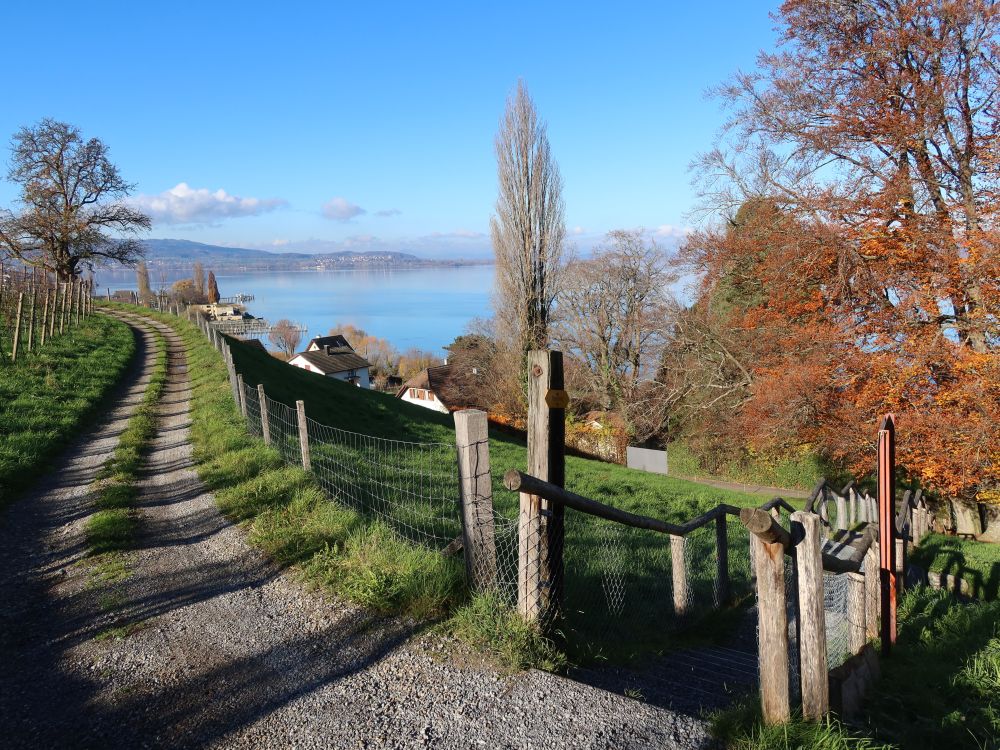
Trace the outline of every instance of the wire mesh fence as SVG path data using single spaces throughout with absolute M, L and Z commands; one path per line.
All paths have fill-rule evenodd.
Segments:
M 830 669 L 837 667 L 852 655 L 850 645 L 850 629 L 848 599 L 848 575 L 842 574 L 823 572 L 825 625 L 828 665 Z
M 441 443 L 417 443 L 380 438 L 337 429 L 307 418 L 307 428 L 313 470 L 327 494 L 349 507 L 387 522 L 402 538 L 440 551 L 461 535 L 458 482 L 455 446 Z

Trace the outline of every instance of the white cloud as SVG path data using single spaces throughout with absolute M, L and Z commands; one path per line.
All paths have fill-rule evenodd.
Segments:
M 322 211 L 323 216 L 329 219 L 345 222 L 357 216 L 367 213 L 366 210 L 342 197 L 337 196 L 333 198 L 323 205 Z
M 132 201 L 137 207 L 149 215 L 155 224 L 210 224 L 223 219 L 258 215 L 287 205 L 286 200 L 275 198 L 265 199 L 230 195 L 223 189 L 212 191 L 205 188 L 193 189 L 184 181 L 174 187 L 157 195 L 138 195 Z
M 382 217 L 392 217 L 400 215 L 402 212 L 401 210 L 392 208 L 394 209 L 388 209 L 380 210 L 375 212 L 375 216 Z
M 685 226 L 677 226 L 669 224 L 664 224 L 657 227 L 653 232 L 653 236 L 658 238 L 683 239 L 693 232 L 693 228 Z
M 571 234 L 577 236 L 582 235 L 587 231 L 581 226 L 574 226 L 570 231 Z

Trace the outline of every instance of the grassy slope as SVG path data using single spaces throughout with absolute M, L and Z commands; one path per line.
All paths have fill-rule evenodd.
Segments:
M 892 656 L 882 662 L 883 677 L 869 694 L 862 726 L 850 731 L 835 721 L 820 725 L 797 720 L 786 726 L 763 727 L 752 703 L 742 711 L 728 712 L 717 719 L 716 728 L 729 747 L 751 750 L 809 748 L 845 748 L 894 747 L 916 750 L 983 748 L 995 750 L 1000 746 L 1000 602 L 962 604 L 945 593 L 922 587 L 907 593 L 900 606 L 898 640 Z
M 989 600 L 997 599 L 1000 588 L 1000 545 L 937 534 L 929 534 L 921 542 L 919 547 L 911 548 L 910 557 L 911 561 L 927 570 L 962 577 L 971 587 L 973 596 Z
M 103 315 L 95 315 L 81 325 L 54 339 L 38 352 L 21 355 L 16 365 L 0 366 L 0 507 L 35 479 L 57 453 L 78 431 L 83 422 L 93 414 L 97 405 L 119 378 L 135 351 L 135 343 L 131 332 L 125 324 Z

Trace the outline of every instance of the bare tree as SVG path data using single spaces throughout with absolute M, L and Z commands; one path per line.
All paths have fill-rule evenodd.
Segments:
M 640 230 L 617 230 L 609 233 L 605 244 L 598 248 L 592 258 L 573 262 L 567 267 L 555 333 L 560 345 L 584 365 L 595 406 L 615 411 L 624 419 L 631 437 L 642 440 L 654 434 L 662 424 L 650 408 L 650 402 L 660 400 L 655 376 L 667 338 L 672 308 L 668 285 L 674 279 L 662 250 Z
M 301 341 L 301 331 L 295 326 L 293 322 L 287 319 L 281 319 L 273 325 L 268 335 L 269 341 L 288 357 L 294 355 Z
M 494 305 L 502 336 L 507 337 L 523 355 L 531 349 L 547 347 L 549 340 L 550 317 L 560 289 L 565 236 L 564 207 L 561 176 L 551 153 L 544 123 L 539 122 L 535 106 L 523 82 L 519 81 L 515 93 L 509 98 L 496 138 L 499 192 L 495 215 L 491 220 L 492 243 L 496 258 L 496 285 Z
M 24 127 L 14 135 L 9 179 L 20 187 L 22 211 L 16 214 L 9 210 L 0 210 L 0 247 L 14 258 L 53 273 L 65 280 L 77 274 L 81 263 L 92 266 L 95 261 L 111 260 L 130 265 L 142 257 L 143 247 L 134 236 L 138 231 L 150 229 L 150 218 L 124 202 L 134 186 L 124 181 L 109 159 L 107 146 L 97 138 L 83 141 L 78 128 L 47 118 L 33 128 Z M 109 231 L 125 237 L 111 237 Z
M 195 288 L 199 294 L 204 296 L 206 294 L 205 277 L 204 268 L 200 262 L 195 262 L 193 265 L 193 280 Z
M 141 302 L 148 305 L 153 296 L 150 285 L 149 271 L 145 262 L 139 262 L 136 267 L 136 274 L 138 290 L 138 295 Z

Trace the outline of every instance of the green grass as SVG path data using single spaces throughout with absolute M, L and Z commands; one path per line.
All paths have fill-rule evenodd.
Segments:
M 768 486 L 809 490 L 813 488 L 820 478 L 826 477 L 835 482 L 846 481 L 841 472 L 812 451 L 804 450 L 797 455 L 776 457 L 746 453 L 741 459 L 721 462 L 706 466 L 684 441 L 674 441 L 667 446 L 668 460 L 671 473 L 681 476 L 696 477 L 713 477 L 727 481 Z
M 969 585 L 969 592 L 972 596 L 989 600 L 996 600 L 1000 589 L 1000 544 L 977 541 L 932 533 L 923 538 L 919 546 L 910 548 L 910 561 L 930 572 L 943 573 L 960 577 Z
M 860 748 L 893 747 L 921 750 L 1000 747 L 1000 602 L 962 603 L 943 591 L 920 587 L 905 594 L 900 605 L 898 638 L 891 657 L 882 661 L 882 678 L 867 694 L 865 713 L 860 724 L 850 729 L 836 721 L 814 724 L 797 719 L 783 727 L 763 727 L 756 700 L 716 716 L 712 727 L 728 747 L 749 750 L 808 748 Z
M 136 350 L 131 330 L 124 323 L 99 313 L 52 339 L 44 348 L 33 353 L 21 353 L 16 364 L 0 364 L 0 503 L 1 507 L 18 495 L 42 473 L 56 455 L 80 430 L 95 413 L 101 401 L 119 379 Z

